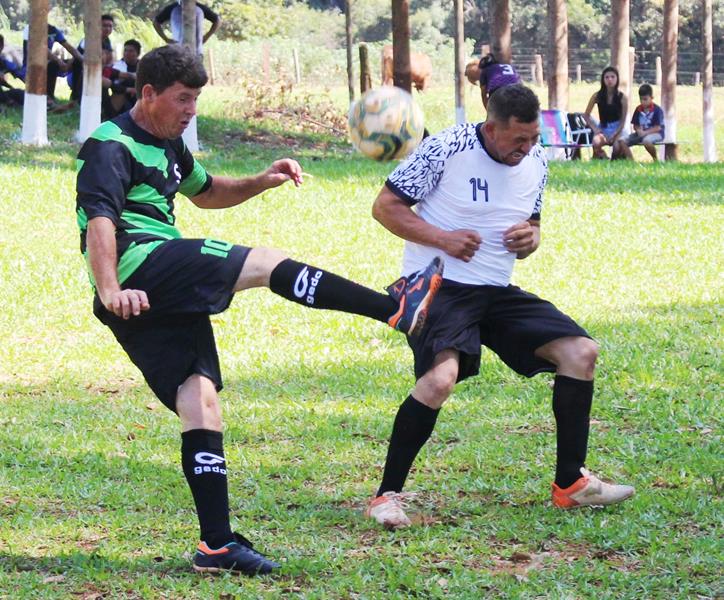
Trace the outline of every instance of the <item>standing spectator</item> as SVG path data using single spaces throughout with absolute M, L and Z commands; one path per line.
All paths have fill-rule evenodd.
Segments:
M 626 140 L 619 140 L 620 152 L 623 158 L 633 160 L 633 155 L 629 146 L 642 144 L 655 162 L 658 160 L 655 144 L 664 140 L 665 130 L 664 114 L 662 109 L 654 103 L 652 87 L 648 84 L 643 84 L 638 89 L 640 104 L 635 110 L 631 122 L 634 132 L 630 134 Z
M 615 144 L 622 134 L 628 109 L 628 102 L 626 96 L 618 90 L 619 76 L 617 69 L 612 66 L 607 66 L 602 73 L 599 91 L 592 95 L 585 111 L 584 116 L 593 133 L 593 159 L 607 159 L 608 157 L 604 149 L 606 145 L 612 146 L 612 158 L 618 158 L 619 146 Z M 595 120 L 591 115 L 594 105 L 598 105 L 599 121 Z
M 153 23 L 155 29 L 161 38 L 168 44 L 177 42 L 183 44 L 183 24 L 181 0 L 179 0 L 164 7 L 155 17 Z M 196 2 L 196 50 L 197 54 L 201 55 L 203 46 L 217 30 L 221 22 L 220 16 L 203 3 Z M 203 35 L 203 22 L 205 19 L 212 23 L 210 29 Z M 171 32 L 171 37 L 168 37 L 164 31 L 163 25 L 169 21 Z
M 53 25 L 48 24 L 47 29 L 47 53 L 48 57 L 47 74 L 47 84 L 46 93 L 48 100 L 48 108 L 55 108 L 55 87 L 57 77 L 68 72 L 71 68 L 71 63 L 64 60 L 52 52 L 53 47 L 56 42 L 68 51 L 74 59 L 82 62 L 82 55 L 67 40 L 62 31 Z M 26 76 L 28 67 L 28 50 L 29 26 L 26 26 L 23 31 L 23 65 L 21 71 L 23 79 Z
M 494 91 L 506 85 L 516 84 L 521 82 L 520 76 L 512 65 L 501 63 L 497 61 L 491 52 L 476 62 L 474 61 L 468 64 L 465 71 L 466 76 L 470 82 L 474 84 L 479 83 L 481 90 L 481 96 L 483 104 L 487 111 L 489 97 Z

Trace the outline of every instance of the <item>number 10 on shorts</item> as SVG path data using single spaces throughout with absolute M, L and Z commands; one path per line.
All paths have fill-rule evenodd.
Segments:
M 230 250 L 234 245 L 230 243 L 211 239 L 205 239 L 203 245 L 200 249 L 201 254 L 213 255 L 222 258 L 227 258 Z

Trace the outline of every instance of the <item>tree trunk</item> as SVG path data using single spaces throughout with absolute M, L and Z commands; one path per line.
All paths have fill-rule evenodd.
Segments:
M 455 101 L 456 123 L 460 124 L 465 122 L 465 84 L 464 71 L 465 65 L 464 36 L 464 23 L 463 0 L 454 0 L 455 22 Z
M 393 79 L 394 85 L 411 93 L 410 51 L 409 0 L 392 0 L 392 24 L 393 46 Z
M 662 48 L 662 76 L 661 103 L 665 118 L 666 153 L 675 155 L 675 145 L 677 137 L 676 106 L 677 60 L 678 25 L 678 0 L 664 0 L 664 14 Z
M 629 37 L 630 7 L 629 0 L 612 0 L 611 45 L 611 65 L 615 67 L 619 73 L 619 90 L 626 94 L 631 104 L 631 98 L 629 84 L 629 74 L 630 70 L 629 61 Z
M 568 110 L 569 81 L 568 68 L 568 26 L 566 0 L 548 0 L 549 30 L 549 38 L 548 53 L 549 57 L 548 104 L 550 109 Z
M 702 30 L 702 39 L 703 55 L 702 59 L 703 87 L 703 128 L 704 162 L 716 162 L 717 158 L 714 131 L 713 81 L 713 27 L 712 0 L 702 0 L 703 25 Z
M 349 99 L 350 103 L 354 101 L 355 96 L 354 81 L 353 52 L 352 18 L 351 9 L 352 0 L 346 0 L 345 5 L 345 22 L 346 44 L 347 72 Z
M 511 35 L 511 25 L 509 5 L 509 0 L 490 0 L 492 9 L 491 12 L 491 32 L 492 52 L 498 62 L 510 64 L 512 60 Z
M 48 0 L 32 0 L 30 7 L 30 19 L 28 49 L 28 68 L 26 80 L 26 91 L 24 103 L 21 142 L 37 146 L 48 144 L 47 133 L 47 23 L 49 4 Z
M 85 49 L 83 65 L 83 91 L 81 100 L 80 119 L 80 126 L 75 138 L 79 141 L 84 142 L 100 124 L 101 119 L 102 67 L 101 26 L 101 0 L 84 0 L 84 23 Z
M 182 0 L 183 30 L 183 34 L 184 44 L 195 52 L 197 52 L 196 12 L 196 0 Z M 184 142 L 191 152 L 198 151 L 199 147 L 197 132 L 197 123 L 196 116 L 194 116 L 185 130 L 182 135 Z

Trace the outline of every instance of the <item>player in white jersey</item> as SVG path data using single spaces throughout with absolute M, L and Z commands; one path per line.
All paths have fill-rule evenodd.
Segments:
M 436 301 L 428 316 L 428 328 L 419 338 L 407 338 L 415 358 L 416 386 L 397 411 L 381 485 L 364 512 L 390 529 L 411 524 L 404 510 L 402 489 L 414 459 L 431 434 L 440 409 L 458 382 L 479 372 L 481 345 L 489 348 L 517 373 L 530 377 L 541 372 L 555 372 L 553 407 L 557 432 L 557 461 L 552 493 L 553 504 L 560 508 L 617 503 L 633 495 L 633 487 L 604 483 L 585 469 L 594 370 L 599 348 L 583 329 L 549 302 L 510 284 L 515 259 L 524 259 L 539 248 L 543 192 L 547 178 L 547 162 L 538 141 L 539 101 L 531 89 L 519 84 L 499 88 L 489 99 L 487 122 L 457 125 L 429 138 L 389 176 L 373 207 L 373 216 L 390 231 L 406 240 L 402 272 L 413 272 L 443 250 L 446 264 L 445 276 Z

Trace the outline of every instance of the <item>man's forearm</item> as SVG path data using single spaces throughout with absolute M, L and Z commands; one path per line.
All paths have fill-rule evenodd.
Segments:
M 117 272 L 117 248 L 115 236 L 115 226 L 110 219 L 103 217 L 97 217 L 89 221 L 86 236 L 86 244 L 88 255 L 88 259 L 94 278 L 98 295 L 105 304 L 110 295 L 120 289 Z
M 208 209 L 218 209 L 232 207 L 242 203 L 251 198 L 269 189 L 264 183 L 260 174 L 243 178 L 234 178 L 214 176 L 211 188 L 202 194 L 195 196 L 192 200 L 198 207 Z

